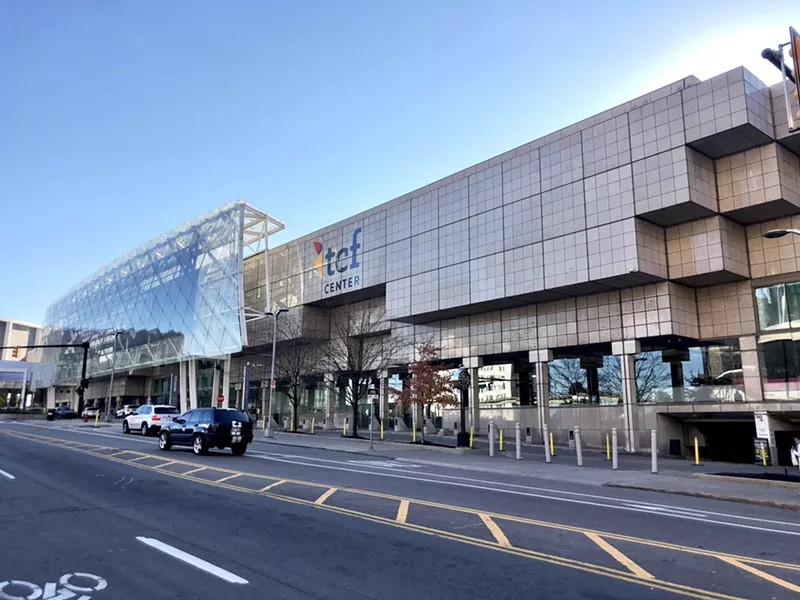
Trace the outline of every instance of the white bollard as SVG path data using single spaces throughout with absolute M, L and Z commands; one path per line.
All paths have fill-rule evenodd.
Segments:
M 583 466 L 583 461 L 581 444 L 580 431 L 579 426 L 574 426 L 574 440 L 576 449 L 577 463 L 578 466 Z
M 651 473 L 658 473 L 657 456 L 657 430 L 652 428 L 651 433 Z
M 546 463 L 551 463 L 551 457 L 549 443 L 549 436 L 548 427 L 545 423 L 542 426 L 542 433 L 544 442 L 545 456 Z
M 516 422 L 515 427 L 515 431 L 516 453 L 516 460 L 521 460 L 522 456 L 521 455 L 521 437 L 520 424 Z
M 618 449 L 617 428 L 612 428 L 612 470 L 618 470 Z
M 489 435 L 489 456 L 494 458 L 494 423 L 490 420 L 488 433 Z

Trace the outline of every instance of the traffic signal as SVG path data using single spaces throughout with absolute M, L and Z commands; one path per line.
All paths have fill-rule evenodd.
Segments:
M 12 350 L 12 358 L 18 358 L 19 356 L 19 347 L 14 347 Z

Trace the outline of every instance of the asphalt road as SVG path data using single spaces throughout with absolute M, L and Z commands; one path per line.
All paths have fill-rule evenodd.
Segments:
M 521 478 L 470 473 L 333 452 L 253 444 L 245 457 L 234 457 L 227 451 L 196 458 L 189 450 L 158 451 L 155 439 L 123 435 L 115 429 L 91 430 L 6 422 L 0 424 L 0 600 L 23 598 L 115 598 L 514 598 L 792 598 L 800 593 L 800 516 L 797 512 L 627 490 L 612 490 Z

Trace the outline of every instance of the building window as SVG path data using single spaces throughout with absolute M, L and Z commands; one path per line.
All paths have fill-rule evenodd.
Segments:
M 758 350 L 763 394 L 764 400 L 797 400 L 800 395 L 800 341 L 793 338 L 800 338 L 800 282 L 791 282 L 756 288 L 755 293 L 759 331 Z

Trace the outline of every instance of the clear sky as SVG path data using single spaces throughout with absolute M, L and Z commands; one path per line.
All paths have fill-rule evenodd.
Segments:
M 800 28 L 800 16 L 793 1 L 543 2 L 532 0 L 273 1 L 261 0 L 0 0 L 0 191 L 3 250 L 0 316 L 41 323 L 47 305 L 79 280 L 126 251 L 181 222 L 240 196 L 286 220 L 289 225 L 277 242 L 290 240 L 690 74 L 705 78 L 743 64 L 768 84 L 779 80 L 779 72 L 758 56 L 762 48 L 786 41 L 790 24 Z

